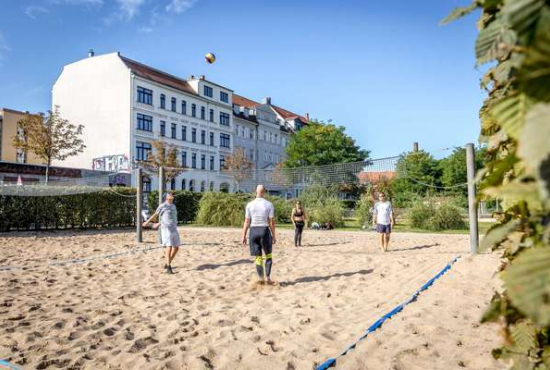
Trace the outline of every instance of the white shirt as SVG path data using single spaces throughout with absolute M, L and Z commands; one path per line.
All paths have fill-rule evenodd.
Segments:
M 246 207 L 245 217 L 252 220 L 251 221 L 250 227 L 265 227 L 269 226 L 268 221 L 270 218 L 274 218 L 274 207 L 272 203 L 263 198 L 256 198 L 256 199 L 248 203 Z
M 385 225 L 390 225 L 391 223 L 391 217 L 392 209 L 391 204 L 388 200 L 384 202 L 377 202 L 374 206 L 374 215 L 376 219 L 376 223 L 378 224 Z

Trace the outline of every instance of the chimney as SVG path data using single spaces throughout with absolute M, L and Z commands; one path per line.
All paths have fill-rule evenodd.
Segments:
M 309 122 L 310 120 L 309 113 L 306 112 L 305 115 L 306 120 Z
M 88 58 L 94 57 L 95 53 L 93 49 L 90 49 L 88 52 Z
M 189 79 L 191 80 L 195 79 L 195 76 L 194 75 L 190 75 Z
M 414 142 L 413 145 L 413 152 L 418 152 L 419 150 L 419 146 L 418 142 Z
M 205 80 L 205 75 L 200 75 L 200 77 L 198 77 L 202 80 Z
M 266 97 L 262 99 L 262 104 L 267 105 L 271 105 L 271 97 Z

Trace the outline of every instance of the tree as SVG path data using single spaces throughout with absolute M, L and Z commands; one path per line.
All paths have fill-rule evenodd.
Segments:
M 68 120 L 61 118 L 57 106 L 54 111 L 48 111 L 47 117 L 42 114 L 34 115 L 28 115 L 17 123 L 22 130 L 23 135 L 16 135 L 13 139 L 13 146 L 26 152 L 33 152 L 37 157 L 41 158 L 46 166 L 45 179 L 46 185 L 49 180 L 49 169 L 53 160 L 62 161 L 83 152 L 85 146 L 81 137 L 84 126 L 71 124 Z
M 541 370 L 550 368 L 550 274 L 550 147 L 549 143 L 550 129 L 550 2 L 541 0 L 499 0 L 485 1 L 475 0 L 469 7 L 455 9 L 443 22 L 448 22 L 479 8 L 482 10 L 478 25 L 479 32 L 475 47 L 475 52 L 478 64 L 494 61 L 480 82 L 488 95 L 480 110 L 481 140 L 487 144 L 487 160 L 480 174 L 482 195 L 503 199 L 503 212 L 498 223 L 488 231 L 482 241 L 482 248 L 500 249 L 507 261 L 501 266 L 504 292 L 495 294 L 482 321 L 500 323 L 505 338 L 503 347 L 493 350 L 493 356 L 510 363 L 512 369 Z
M 290 168 L 294 168 L 303 166 L 324 165 L 339 163 L 346 163 L 363 161 L 368 158 L 369 152 L 361 149 L 356 145 L 355 140 L 345 133 L 345 128 L 341 126 L 338 127 L 332 124 L 325 124 L 321 122 L 309 122 L 310 123 L 292 136 L 286 151 L 287 157 L 284 163 L 285 167 Z
M 235 148 L 233 154 L 225 157 L 225 163 L 222 169 L 224 171 L 232 177 L 236 184 L 236 191 L 239 191 L 241 183 L 246 179 L 252 176 L 251 170 L 253 165 L 248 159 L 243 148 Z
M 162 139 L 152 141 L 151 143 L 153 151 L 149 153 L 147 160 L 143 161 L 140 161 L 146 171 L 157 176 L 160 167 L 163 167 L 165 183 L 171 181 L 185 171 L 185 168 L 178 163 L 178 150 L 173 144 L 166 144 Z
M 402 196 L 407 194 L 412 195 L 425 195 L 436 186 L 440 186 L 440 169 L 438 166 L 438 161 L 432 157 L 432 155 L 422 150 L 415 152 L 411 152 L 403 154 L 397 163 L 397 177 L 393 183 L 393 190 L 396 197 Z
M 439 166 L 441 174 L 441 184 L 445 187 L 454 187 L 447 191 L 451 193 L 467 195 L 467 187 L 465 186 L 458 187 L 457 184 L 463 184 L 467 182 L 466 153 L 465 148 L 455 148 L 452 154 L 447 157 L 440 160 L 439 162 Z M 476 169 L 479 170 L 483 167 L 486 150 L 485 147 L 480 147 L 476 150 L 475 165 Z

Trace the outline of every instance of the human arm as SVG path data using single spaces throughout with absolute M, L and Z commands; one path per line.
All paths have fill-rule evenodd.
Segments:
M 294 225 L 295 227 L 295 210 L 294 207 L 291 213 L 291 221 Z
M 246 217 L 243 224 L 242 235 L 242 240 L 241 240 L 243 247 L 246 246 L 247 242 L 246 237 L 247 237 L 247 233 L 250 227 L 251 219 L 248 217 Z
M 159 212 L 157 211 L 150 217 L 144 222 L 143 222 L 142 226 L 145 227 L 154 219 L 159 215 Z
M 389 209 L 391 226 L 393 228 L 395 224 L 394 217 L 393 207 L 390 204 L 390 211 Z
M 271 232 L 272 238 L 272 243 L 275 244 L 276 244 L 276 234 L 275 219 L 271 217 L 270 217 L 268 222 L 269 224 L 269 228 Z
M 377 205 L 376 202 L 372 209 L 372 224 L 375 225 L 376 225 L 377 211 Z

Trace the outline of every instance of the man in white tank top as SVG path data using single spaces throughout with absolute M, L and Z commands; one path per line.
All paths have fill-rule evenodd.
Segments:
M 260 281 L 264 283 L 264 266 L 263 259 L 265 259 L 265 281 L 269 284 L 273 284 L 270 277 L 272 266 L 272 245 L 276 243 L 276 237 L 274 213 L 274 208 L 273 204 L 265 199 L 265 187 L 259 184 L 256 190 L 256 199 L 247 204 L 245 214 L 245 220 L 243 226 L 242 243 L 245 247 L 247 243 L 247 233 L 250 228 L 250 254 L 255 257 L 256 270 Z M 265 256 L 262 259 L 262 250 Z

